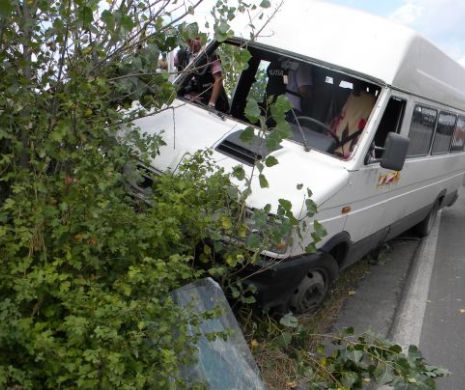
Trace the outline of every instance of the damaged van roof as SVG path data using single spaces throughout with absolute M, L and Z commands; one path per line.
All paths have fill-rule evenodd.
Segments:
M 393 87 L 421 96 L 426 96 L 453 107 L 465 109 L 465 69 L 428 41 L 412 30 L 389 20 L 360 11 L 327 3 L 312 1 L 296 3 L 290 0 L 283 4 L 260 34 L 256 42 L 298 54 L 307 58 L 363 74 Z

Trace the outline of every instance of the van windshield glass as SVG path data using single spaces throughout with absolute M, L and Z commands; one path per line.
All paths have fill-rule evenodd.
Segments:
M 195 104 L 202 105 L 219 113 L 229 115 L 239 120 L 250 123 L 245 115 L 245 109 L 248 99 L 253 98 L 259 106 L 267 127 L 272 128 L 274 123 L 269 106 L 279 96 L 286 96 L 293 108 L 285 114 L 291 130 L 290 140 L 345 160 L 350 157 L 366 124 L 380 91 L 378 86 L 355 77 L 324 68 L 290 56 L 250 45 L 246 48 L 230 43 L 224 43 L 216 47 L 212 46 L 197 56 L 191 58 L 191 64 L 182 70 L 183 74 L 178 80 L 178 96 Z M 238 65 L 237 58 L 245 60 L 242 65 Z

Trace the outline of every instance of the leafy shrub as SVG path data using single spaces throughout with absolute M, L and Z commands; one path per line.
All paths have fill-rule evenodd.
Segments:
M 119 132 L 122 125 L 145 110 L 126 111 L 121 108 L 138 99 L 148 108 L 159 108 L 174 97 L 174 90 L 165 73 L 156 72 L 159 50 L 170 50 L 190 33 L 185 23 L 176 30 L 166 19 L 166 9 L 148 9 L 146 1 L 120 2 L 43 1 L 29 2 L 10 0 L 0 6 L 0 152 L 0 263 L 0 387 L 41 388 L 165 388 L 176 379 L 178 367 L 196 358 L 190 347 L 195 340 L 187 331 L 193 320 L 175 306 L 169 297 L 170 291 L 199 276 L 203 272 L 192 266 L 199 243 L 207 237 L 222 235 L 231 200 L 237 193 L 230 190 L 229 177 L 220 172 L 202 175 L 211 168 L 205 158 L 197 156 L 176 176 L 163 175 L 156 181 L 151 207 L 136 207 L 128 195 L 123 173 L 137 146 L 141 162 L 155 156 L 162 142 L 159 137 L 149 137 L 129 128 L 123 137 Z
M 135 203 L 128 195 L 123 173 L 134 157 L 134 148 L 139 151 L 137 159 L 146 163 L 156 155 L 163 139 L 141 134 L 126 124 L 152 109 L 156 110 L 172 100 L 176 92 L 165 74 L 157 71 L 159 52 L 172 50 L 180 43 L 199 34 L 197 24 L 174 24 L 184 17 L 158 3 L 155 9 L 145 0 L 125 1 L 41 1 L 3 0 L 0 6 L 0 205 L 0 387 L 28 389 L 49 388 L 166 388 L 177 383 L 178 367 L 194 359 L 195 326 L 200 318 L 188 318 L 169 298 L 170 291 L 206 272 L 227 281 L 229 272 L 254 261 L 261 249 L 271 242 L 247 238 L 243 197 L 231 184 L 231 176 L 219 171 L 209 162 L 208 154 L 196 154 L 177 174 L 156 177 L 149 207 Z M 256 7 L 239 1 L 237 7 L 218 0 L 215 14 L 216 37 L 223 40 L 231 34 L 228 23 L 234 13 Z M 272 109 L 277 125 L 269 134 L 267 142 L 279 143 L 286 133 L 283 117 L 289 106 L 282 102 Z M 281 233 L 300 224 L 293 218 L 289 202 L 281 199 L 278 212 L 282 222 Z M 260 120 L 257 102 L 248 103 L 247 115 L 252 122 Z M 259 227 L 266 228 L 267 208 L 254 214 Z M 243 239 L 253 251 L 251 257 L 243 247 L 227 237 Z M 258 165 L 260 184 L 267 186 L 263 165 Z M 228 282 L 233 295 L 240 295 L 241 285 Z M 239 168 L 232 174 L 237 179 L 247 180 Z M 307 199 L 308 212 L 313 213 L 314 205 Z M 264 162 L 267 167 L 277 163 L 271 158 Z M 261 236 L 280 238 L 272 232 Z M 222 251 L 224 261 L 214 255 Z M 249 129 L 243 135 L 244 140 L 251 134 Z M 269 7 L 269 1 L 261 1 L 262 6 Z M 194 10 L 186 7 L 186 15 Z

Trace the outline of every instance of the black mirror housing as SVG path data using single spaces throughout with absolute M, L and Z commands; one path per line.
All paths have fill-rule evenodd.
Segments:
M 385 146 L 383 155 L 380 163 L 381 167 L 392 170 L 398 171 L 402 170 L 407 154 L 409 143 L 409 138 L 393 132 L 389 132 L 386 138 Z

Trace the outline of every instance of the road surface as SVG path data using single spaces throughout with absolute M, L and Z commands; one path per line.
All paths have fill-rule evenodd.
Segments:
M 451 371 L 452 375 L 437 382 L 437 388 L 441 390 L 465 390 L 465 196 L 463 187 L 459 198 L 453 207 L 443 209 L 432 232 L 427 238 L 420 240 L 407 234 L 389 243 L 391 249 L 380 263 L 372 267 L 372 271 L 359 285 L 355 294 L 347 299 L 333 330 L 352 325 L 358 331 L 371 330 L 404 346 L 411 344 L 419 345 L 421 351 L 429 363 L 445 367 Z

